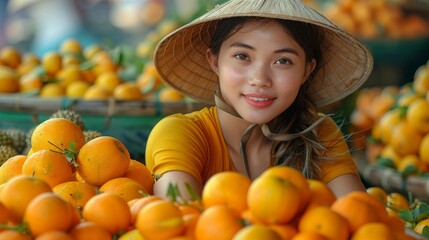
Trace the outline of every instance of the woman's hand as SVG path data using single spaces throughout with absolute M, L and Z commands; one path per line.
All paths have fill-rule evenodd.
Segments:
M 155 183 L 153 189 L 153 194 L 165 198 L 167 197 L 168 191 L 170 184 L 177 185 L 178 188 L 183 199 L 181 200 L 193 200 L 188 191 L 186 187 L 186 183 L 190 186 L 197 195 L 201 197 L 202 191 L 202 187 L 200 183 L 191 175 L 187 173 L 180 171 L 171 171 L 163 174 Z

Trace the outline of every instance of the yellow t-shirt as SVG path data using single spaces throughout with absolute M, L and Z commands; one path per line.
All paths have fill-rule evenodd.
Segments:
M 152 130 L 147 141 L 145 159 L 147 167 L 156 175 L 161 175 L 166 172 L 174 170 L 187 172 L 193 176 L 203 185 L 210 177 L 216 173 L 224 171 L 236 171 L 229 154 L 218 120 L 216 107 L 211 107 L 187 114 L 175 114 L 164 118 L 157 123 Z M 320 138 L 329 149 L 331 155 L 336 156 L 334 161 L 325 161 L 321 167 L 321 181 L 327 183 L 336 177 L 341 175 L 350 173 L 358 175 L 357 170 L 341 131 L 331 118 L 327 118 L 324 122 L 319 125 L 318 132 Z

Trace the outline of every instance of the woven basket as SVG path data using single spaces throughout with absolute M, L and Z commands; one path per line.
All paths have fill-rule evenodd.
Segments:
M 406 197 L 409 192 L 413 197 L 429 203 L 429 178 L 421 176 L 403 176 L 397 171 L 391 168 L 386 167 L 369 163 L 366 158 L 365 152 L 363 151 L 357 151 L 353 153 L 353 157 L 356 163 L 361 176 L 366 183 L 372 186 L 380 186 L 388 192 L 398 192 L 404 194 Z

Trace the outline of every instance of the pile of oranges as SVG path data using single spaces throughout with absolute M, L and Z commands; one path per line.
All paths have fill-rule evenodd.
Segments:
M 323 8 L 325 15 L 335 23 L 342 27 L 351 34 L 361 38 L 371 39 L 384 38 L 412 38 L 426 36 L 429 34 L 429 22 L 423 15 L 416 12 L 406 11 L 397 3 L 401 1 L 375 0 L 333 0 L 327 7 Z
M 222 172 L 211 177 L 204 187 L 201 198 L 186 201 L 179 197 L 161 198 L 152 194 L 153 177 L 144 164 L 131 159 L 126 147 L 114 137 L 101 136 L 85 142 L 80 128 L 68 119 L 54 118 L 40 123 L 34 131 L 31 140 L 32 150 L 26 155 L 17 155 L 7 160 L 0 168 L 0 239 L 117 239 L 121 240 L 140 239 L 217 239 L 265 239 L 270 240 L 283 239 L 342 240 L 355 239 L 412 239 L 406 234 L 404 224 L 397 214 L 388 212 L 384 203 L 372 195 L 364 192 L 354 192 L 337 199 L 327 186 L 319 181 L 307 179 L 297 170 L 287 167 L 272 167 L 253 181 L 237 172 Z
M 429 160 L 429 62 L 416 69 L 413 81 L 401 87 L 393 86 L 388 86 L 381 88 L 362 89 L 356 98 L 356 107 L 351 115 L 352 130 L 352 134 L 355 138 L 355 145 L 366 148 L 368 160 L 373 163 L 379 159 L 390 160 L 390 166 L 397 169 L 400 173 L 411 167 L 415 168 L 416 172 L 424 173 L 428 172 Z
M 162 84 L 160 78 L 151 61 L 145 60 L 136 55 L 137 50 L 134 50 L 119 46 L 112 49 L 105 48 L 98 44 L 83 47 L 79 41 L 73 38 L 69 38 L 64 40 L 58 50 L 49 52 L 42 56 L 37 56 L 31 53 L 22 53 L 14 46 L 7 46 L 0 49 L 0 93 L 18 93 L 28 95 L 35 95 L 41 98 L 55 98 L 66 97 L 74 99 L 95 100 L 102 100 L 112 98 L 120 100 L 154 100 L 156 91 L 160 91 L 159 98 L 160 102 L 175 101 L 183 101 L 184 97 L 174 90 Z

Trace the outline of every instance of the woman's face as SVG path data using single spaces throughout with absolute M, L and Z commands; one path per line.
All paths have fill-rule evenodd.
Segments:
M 280 24 L 274 21 L 265 22 L 249 21 L 240 29 L 224 41 L 217 56 L 208 51 L 208 59 L 214 71 L 218 74 L 221 93 L 226 102 L 232 106 L 242 118 L 249 122 L 259 124 L 267 123 L 287 109 L 293 102 L 297 96 L 300 87 L 306 80 L 315 66 L 315 60 L 307 64 L 304 51 L 285 30 Z

